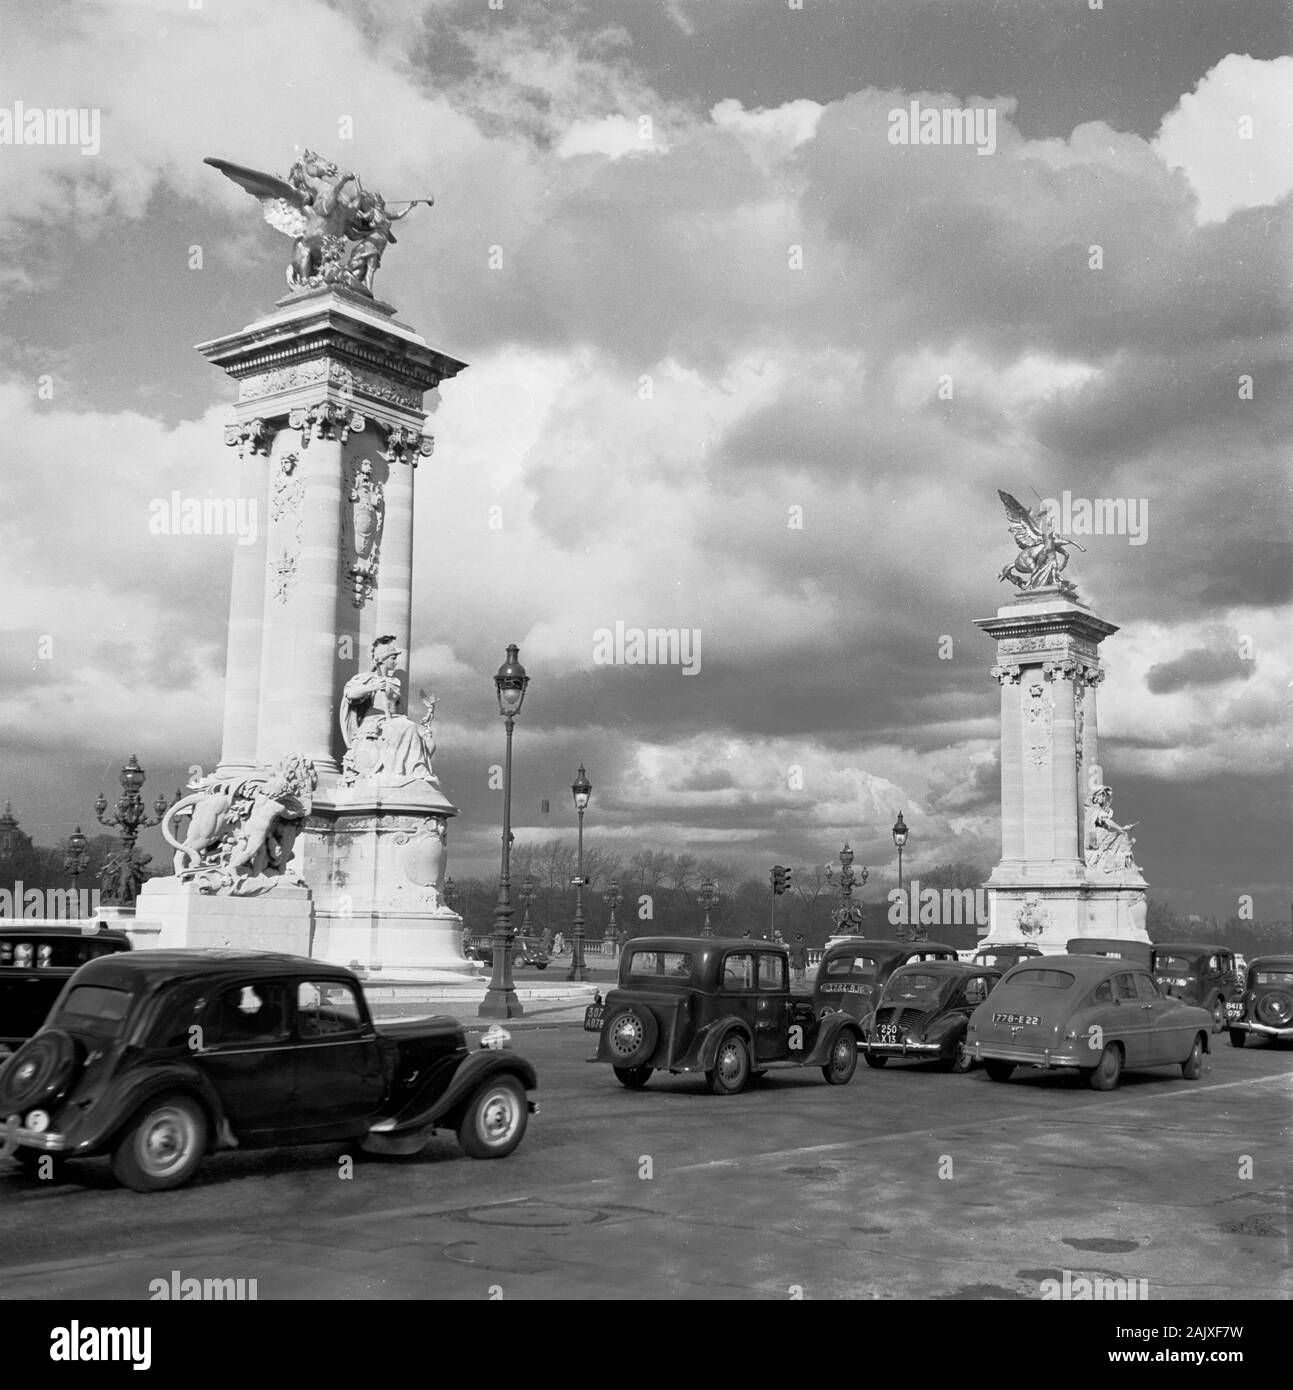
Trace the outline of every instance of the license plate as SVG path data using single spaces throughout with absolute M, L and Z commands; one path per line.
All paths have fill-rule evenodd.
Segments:
M 1038 1016 L 996 1012 L 993 1016 L 994 1023 L 1027 1026 L 1039 1026 L 1042 1021 Z
M 1227 1016 L 1232 1019 L 1242 1019 L 1244 1015 L 1244 1005 L 1242 1000 L 1234 1000 L 1227 1003 Z
M 893 1024 L 881 1024 L 877 1028 L 878 1041 L 882 1043 L 897 1043 L 899 1031 L 897 1025 Z
M 587 1007 L 584 1018 L 583 1029 L 587 1031 L 600 1032 L 602 1027 L 607 1007 L 603 1004 L 594 1004 Z

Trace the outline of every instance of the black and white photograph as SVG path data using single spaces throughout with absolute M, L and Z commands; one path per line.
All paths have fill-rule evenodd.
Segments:
M 75 1361 L 172 1375 L 266 1304 L 326 1334 L 335 1304 L 462 1303 L 957 1302 L 956 1336 L 1005 1303 L 1085 1303 L 1076 1369 L 1251 1362 L 1292 1288 L 1288 1152 L 1293 1116 L 1292 592 L 1293 10 L 1282 0 L 51 0 L 0 9 L 0 414 L 5 442 L 0 663 L 0 1298 L 39 1314 L 20 1349 L 43 1376 Z M 366 1346 L 392 1351 L 401 1313 L 384 1314 Z M 1045 1375 L 1037 1344 L 1015 1348 L 1015 1374 Z M 873 1329 L 869 1366 L 908 1359 Z M 248 1305 L 173 1319 L 171 1302 Z

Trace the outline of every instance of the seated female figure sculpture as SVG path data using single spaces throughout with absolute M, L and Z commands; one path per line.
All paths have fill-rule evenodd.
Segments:
M 402 687 L 394 672 L 402 652 L 394 635 L 378 637 L 372 645 L 372 669 L 345 682 L 340 709 L 341 730 L 348 751 L 343 760 L 343 783 L 350 784 L 360 781 L 387 787 L 401 787 L 424 783 L 439 787 L 431 766 L 436 745 L 430 729 L 435 707 L 435 698 L 426 699 L 426 715 L 418 724 L 401 713 Z

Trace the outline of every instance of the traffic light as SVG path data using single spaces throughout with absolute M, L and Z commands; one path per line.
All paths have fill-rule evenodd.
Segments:
M 789 885 L 789 878 L 791 871 L 781 865 L 774 865 L 771 873 L 772 891 L 774 895 L 783 895 Z

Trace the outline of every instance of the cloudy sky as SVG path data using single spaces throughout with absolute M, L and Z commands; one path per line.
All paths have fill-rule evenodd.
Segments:
M 849 839 L 881 888 L 893 871 L 889 825 L 900 808 L 913 829 L 907 864 L 998 859 L 998 699 L 991 642 L 971 625 L 1007 599 L 995 576 L 1014 551 L 996 495 L 1147 499 L 1147 536 L 1086 536 L 1069 572 L 1098 613 L 1115 623 L 1099 705 L 1104 767 L 1154 893 L 1182 910 L 1229 915 L 1246 893 L 1263 919 L 1289 911 L 1290 514 L 1288 325 L 1293 66 L 1283 0 L 1105 0 L 692 0 L 366 0 L 84 0 L 8 8 L 0 44 L 0 109 L 72 106 L 101 113 L 97 147 L 0 144 L 0 407 L 5 447 L 0 792 L 40 843 L 63 839 L 136 751 L 155 794 L 218 757 L 231 538 L 150 535 L 152 499 L 231 495 L 234 455 L 221 442 L 234 386 L 191 347 L 251 322 L 282 294 L 286 243 L 204 155 L 281 172 L 309 144 L 393 198 L 436 195 L 401 225 L 377 287 L 435 347 L 471 364 L 433 400 L 437 455 L 419 471 L 413 680 L 439 693 L 437 773 L 463 811 L 450 836 L 453 873 L 495 873 L 501 796 L 487 785 L 503 746 L 490 678 L 513 640 L 533 678 L 517 734 L 516 828 L 522 839 L 573 833 L 569 785 L 581 760 L 595 788 L 587 829 L 604 847 L 688 849 L 763 876 L 771 862 L 823 863 Z M 593 632 L 616 625 L 700 629 L 702 669 L 597 665 Z M 912 105 L 992 112 L 994 149 L 893 143 L 889 113 Z

